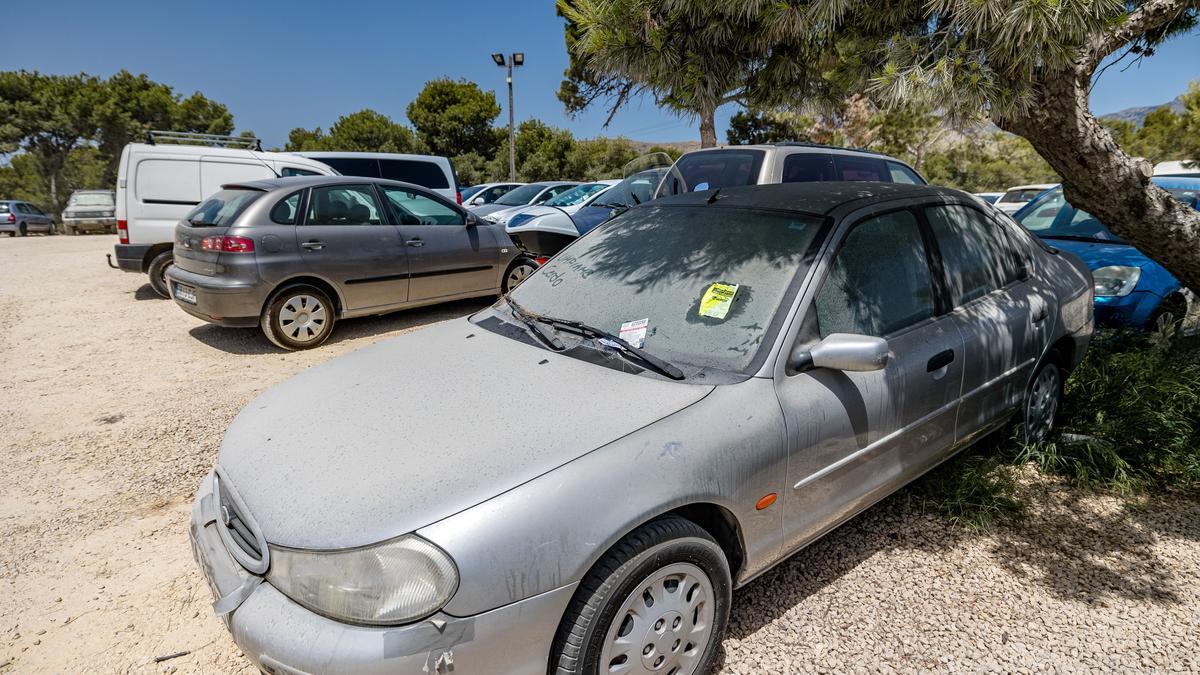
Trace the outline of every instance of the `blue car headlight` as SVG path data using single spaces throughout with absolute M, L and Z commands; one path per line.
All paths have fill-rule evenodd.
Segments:
M 1093 271 L 1095 296 L 1121 297 L 1128 296 L 1137 286 L 1141 273 L 1141 269 L 1137 267 L 1113 265 L 1097 269 Z

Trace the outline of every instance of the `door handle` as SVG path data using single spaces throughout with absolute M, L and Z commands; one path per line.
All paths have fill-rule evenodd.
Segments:
M 413 247 L 420 247 L 424 245 L 423 239 L 419 238 L 413 238 L 406 241 L 406 245 Z
M 311 250 L 318 251 L 323 249 L 325 245 L 325 242 L 316 240 L 311 240 L 301 243 L 302 247 L 306 249 Z
M 939 370 L 952 363 L 955 357 L 954 350 L 948 349 L 937 354 L 930 358 L 927 364 L 927 372 L 931 373 Z

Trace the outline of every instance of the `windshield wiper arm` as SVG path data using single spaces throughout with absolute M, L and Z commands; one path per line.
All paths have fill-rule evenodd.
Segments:
M 568 330 L 594 339 L 599 338 L 609 345 L 615 346 L 620 353 L 633 356 L 661 374 L 676 380 L 682 380 L 686 378 L 685 374 L 676 366 L 653 355 L 643 349 L 634 346 L 618 336 L 595 327 L 577 321 L 560 319 L 542 316 L 535 319 L 554 327 Z
M 514 317 L 528 328 L 528 330 L 555 351 L 565 351 L 565 346 L 561 340 L 546 331 L 543 325 L 546 321 L 541 317 L 531 314 L 508 296 L 504 297 Z
M 1052 239 L 1057 239 L 1075 241 L 1101 243 L 1125 243 L 1118 240 L 1103 239 L 1095 237 L 1081 235 L 1063 234 L 1051 233 L 1049 234 L 1038 235 L 1043 238 Z

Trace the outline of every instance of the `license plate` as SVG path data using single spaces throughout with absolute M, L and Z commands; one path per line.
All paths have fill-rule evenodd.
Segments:
M 175 284 L 175 296 L 178 300 L 195 305 L 197 301 L 194 288 L 180 284 Z

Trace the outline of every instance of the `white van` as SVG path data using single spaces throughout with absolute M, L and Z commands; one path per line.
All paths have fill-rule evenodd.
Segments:
M 178 133 L 149 132 L 147 142 L 127 144 L 121 154 L 116 192 L 116 214 L 119 242 L 115 247 L 116 267 L 124 271 L 149 274 L 152 289 L 164 297 L 169 297 L 164 274 L 171 263 L 175 224 L 205 198 L 217 192 L 223 184 L 283 176 L 312 175 L 336 175 L 336 171 L 326 164 L 291 153 L 262 152 L 257 139 Z M 224 146 L 179 144 L 179 142 L 220 144 Z

